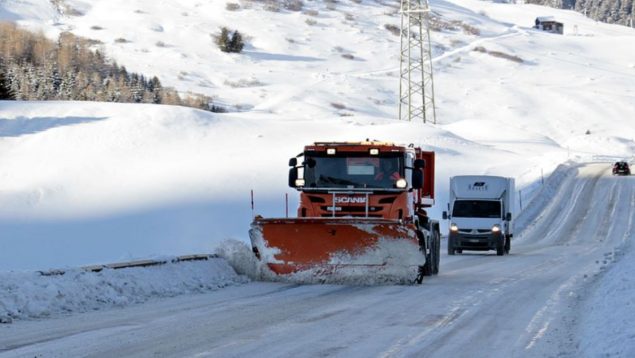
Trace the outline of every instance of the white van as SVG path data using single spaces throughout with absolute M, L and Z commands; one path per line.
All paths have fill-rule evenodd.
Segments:
M 456 176 L 450 178 L 450 201 L 448 205 L 449 212 L 443 212 L 443 218 L 450 220 L 448 242 L 448 254 L 462 253 L 463 250 L 477 250 L 481 251 L 496 250 L 497 255 L 501 256 L 509 252 L 513 235 L 513 227 L 515 182 L 513 178 L 493 176 L 471 176 Z

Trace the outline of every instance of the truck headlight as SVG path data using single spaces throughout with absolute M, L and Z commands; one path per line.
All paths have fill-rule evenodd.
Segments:
M 398 188 L 402 189 L 407 187 L 407 181 L 405 179 L 401 178 L 395 182 L 395 186 Z
M 458 230 L 458 226 L 456 224 L 452 223 L 450 226 L 450 231 L 455 232 L 459 231 Z
M 499 230 L 501 230 L 499 225 L 494 225 L 491 230 L 493 233 L 497 233 L 501 231 Z
M 303 179 L 296 179 L 295 182 L 295 186 L 297 187 L 301 187 L 305 186 L 305 180 Z

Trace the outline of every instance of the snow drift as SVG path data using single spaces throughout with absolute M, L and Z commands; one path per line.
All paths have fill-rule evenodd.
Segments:
M 0 272 L 0 323 L 9 323 L 14 319 L 41 318 L 76 312 L 81 312 L 112 307 L 120 307 L 136 303 L 140 303 L 156 297 L 167 297 L 190 293 L 207 292 L 229 286 L 249 282 L 245 276 L 239 275 L 221 258 L 203 261 L 172 263 L 153 267 L 141 268 L 105 269 L 99 272 L 90 272 L 79 269 L 66 270 L 64 274 L 45 276 L 37 272 Z

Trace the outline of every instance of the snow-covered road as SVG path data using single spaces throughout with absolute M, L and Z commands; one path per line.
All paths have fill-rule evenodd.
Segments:
M 368 287 L 329 285 L 302 285 L 257 282 L 208 293 L 156 300 L 124 308 L 98 311 L 45 320 L 20 321 L 0 326 L 0 357 L 67 356 L 186 356 L 200 357 L 287 356 L 389 357 L 393 356 L 438 357 L 578 356 L 580 344 L 585 338 L 577 325 L 588 287 L 600 277 L 603 270 L 610 263 L 615 249 L 623 247 L 632 234 L 635 211 L 635 177 L 612 177 L 608 163 L 586 165 L 558 171 L 544 184 L 543 189 L 516 220 L 523 232 L 512 242 L 512 255 L 499 257 L 493 253 L 466 253 L 451 257 L 442 255 L 440 276 L 427 279 L 421 286 L 382 286 Z

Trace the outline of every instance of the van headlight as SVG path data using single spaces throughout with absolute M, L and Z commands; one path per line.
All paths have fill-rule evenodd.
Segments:
M 406 188 L 407 186 L 407 181 L 405 179 L 401 178 L 395 182 L 395 186 L 400 189 Z
M 499 225 L 494 225 L 491 230 L 493 233 L 497 233 L 500 232 L 501 229 Z
M 455 232 L 457 232 L 459 228 L 458 227 L 456 224 L 452 223 L 450 226 L 450 231 Z

